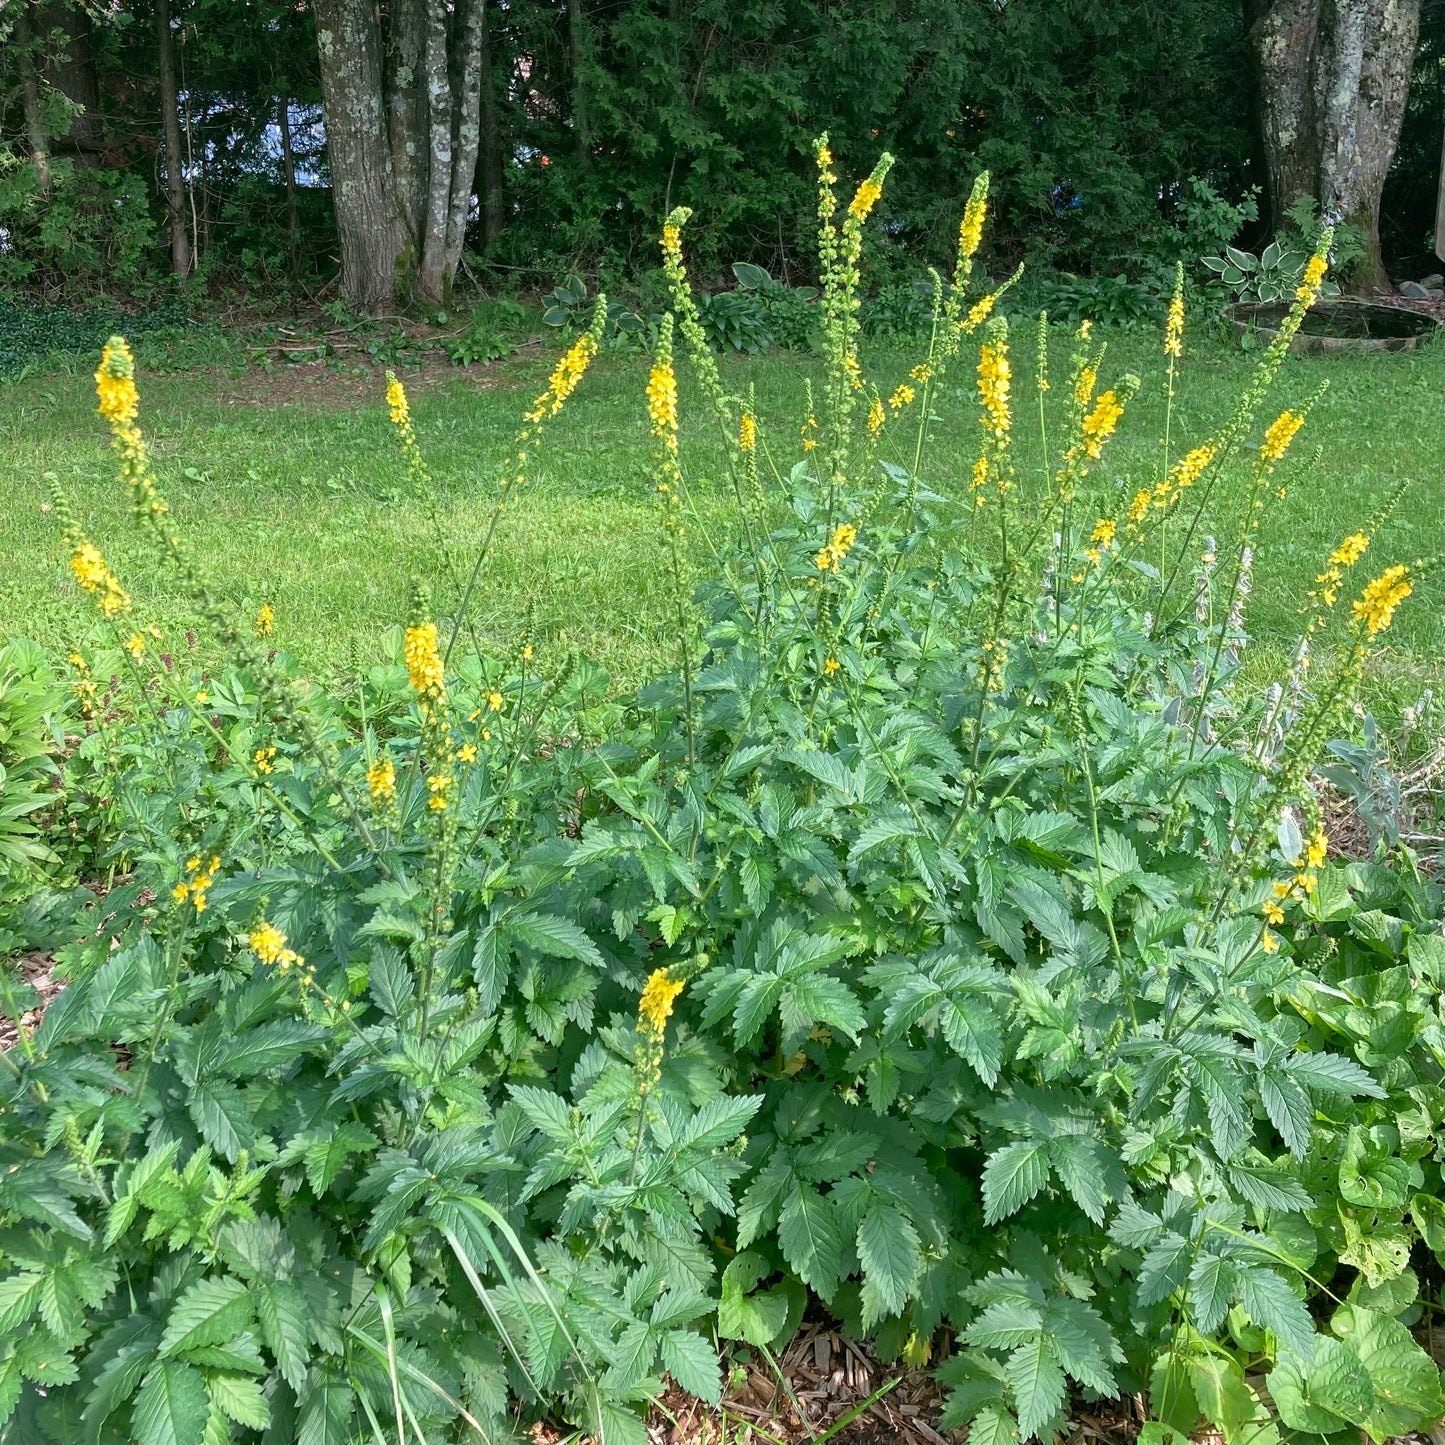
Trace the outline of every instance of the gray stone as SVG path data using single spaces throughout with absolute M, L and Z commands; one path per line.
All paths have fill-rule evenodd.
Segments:
M 1427 291 L 1440 291 L 1445 288 L 1445 276 L 1438 273 L 1423 277 L 1420 283 Z
M 1400 283 L 1397 288 L 1400 296 L 1410 299 L 1428 300 L 1432 298 L 1432 291 L 1417 282 L 1407 280 Z

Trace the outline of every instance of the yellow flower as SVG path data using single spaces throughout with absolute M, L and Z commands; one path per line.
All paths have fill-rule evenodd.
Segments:
M 1182 340 L 1185 318 L 1184 302 L 1181 290 L 1177 288 L 1170 305 L 1166 329 L 1164 348 L 1166 355 L 1176 358 L 1182 357 Z
M 1124 408 L 1112 388 L 1101 395 L 1090 412 L 1083 418 L 1082 425 L 1086 454 L 1095 461 L 1100 458 L 1103 444 L 1114 431 Z
M 1263 911 L 1267 922 L 1274 926 L 1279 926 L 1283 924 L 1285 917 L 1283 910 L 1275 900 L 1267 902 Z
M 1342 568 L 1352 566 L 1363 556 L 1369 545 L 1369 538 L 1363 533 L 1356 533 L 1344 539 L 1327 560 L 1330 566 Z
M 840 665 L 836 658 L 830 656 L 825 661 L 823 668 L 825 675 L 830 676 L 840 670 Z
M 184 902 L 188 894 L 197 913 L 205 912 L 207 905 L 207 892 L 214 882 L 220 866 L 220 857 L 212 856 L 204 867 L 200 856 L 194 856 L 187 861 L 186 868 L 191 877 L 185 882 L 176 884 L 171 896 L 178 902 Z
M 966 333 L 970 333 L 990 315 L 998 298 L 998 292 L 993 292 L 983 297 L 971 307 L 965 319 L 963 328 Z
M 855 352 L 850 349 L 845 355 L 843 360 L 844 370 L 851 389 L 857 391 L 863 388 L 864 383 L 861 365 Z
M 1326 254 L 1322 250 L 1316 252 L 1307 263 L 1301 282 L 1296 292 L 1296 299 L 1311 305 L 1316 298 L 1327 268 Z
M 488 692 L 485 699 L 491 711 L 500 711 L 504 705 L 504 699 L 501 693 L 494 690 Z
M 172 890 L 171 893 L 172 898 L 178 903 L 184 902 L 188 895 L 188 887 L 186 883 L 182 882 L 178 882 Z
M 757 437 L 757 429 L 755 419 L 750 412 L 742 412 L 739 427 L 739 449 L 743 452 L 750 452 L 756 447 Z
M 531 660 L 534 654 L 534 647 L 530 644 L 526 644 L 522 649 L 521 655 L 524 660 Z
M 547 390 L 540 395 L 531 410 L 525 414 L 524 420 L 529 423 L 537 422 L 548 416 L 555 416 L 579 383 L 596 351 L 597 344 L 591 333 L 584 333 L 560 360 L 549 378 Z
M 134 379 L 134 362 L 128 345 L 120 337 L 112 337 L 103 349 L 100 363 L 95 375 L 99 413 L 116 429 L 131 426 L 138 415 L 138 394 Z
M 876 438 L 884 426 L 886 414 L 883 404 L 875 395 L 870 405 L 867 418 L 867 425 L 870 435 Z
M 421 699 L 439 699 L 445 694 L 445 672 L 438 648 L 437 629 L 433 621 L 424 621 L 407 629 L 404 642 L 404 652 L 410 684 Z
M 395 769 L 389 757 L 382 756 L 374 760 L 368 768 L 366 776 L 370 795 L 375 803 L 393 799 L 396 794 Z
M 1090 541 L 1102 547 L 1108 547 L 1113 543 L 1118 526 L 1114 520 L 1105 518 L 1098 521 L 1093 529 Z
M 670 362 L 661 361 L 652 367 L 646 390 L 647 400 L 653 435 L 672 451 L 677 451 L 678 409 L 678 392 L 675 372 Z
M 86 540 L 77 544 L 70 560 L 70 567 L 79 584 L 90 595 L 97 596 L 101 612 L 109 619 L 129 610 L 130 599 L 106 564 L 99 550 Z
M 1279 938 L 1266 927 L 1261 938 L 1261 944 L 1264 951 L 1269 954 L 1277 952 L 1279 948 Z
M 653 971 L 647 980 L 639 1000 L 638 1015 L 639 1027 L 655 1039 L 660 1039 L 664 1032 L 676 999 L 683 990 L 685 982 L 672 979 L 669 969 L 665 967 Z
M 253 762 L 258 773 L 269 774 L 273 772 L 273 763 L 277 750 L 273 745 L 256 749 L 253 755 Z
M 428 808 L 433 811 L 444 811 L 448 806 L 448 794 L 455 780 L 448 775 L 433 773 L 427 777 L 427 786 L 431 795 L 428 801 Z
M 410 422 L 408 401 L 401 381 L 393 375 L 389 375 L 386 396 L 392 424 L 398 428 L 405 428 Z
M 969 260 L 975 255 L 980 244 L 986 217 L 987 202 L 985 193 L 976 184 L 974 192 L 966 204 L 959 230 L 959 251 L 962 259 Z
M 681 227 L 672 223 L 666 223 L 663 228 L 661 242 L 665 258 L 681 262 Z
M 977 372 L 979 398 L 985 413 L 985 429 L 999 442 L 1006 440 L 1011 424 L 1009 406 L 1011 370 L 1007 354 L 1001 347 L 986 342 L 981 348 Z
M 809 414 L 801 430 L 803 448 L 805 452 L 810 452 L 816 448 L 818 444 L 816 437 L 818 423 L 815 416 Z
M 456 755 L 458 761 L 465 763 L 469 763 L 474 762 L 477 756 L 477 749 L 474 744 L 468 743 L 459 748 Z
M 973 491 L 977 492 L 984 488 L 988 479 L 989 464 L 987 454 L 978 457 L 973 465 L 970 484 Z
M 933 374 L 933 368 L 929 363 L 925 362 L 919 364 L 912 368 L 909 374 L 912 379 L 920 384 L 926 384 L 931 378 Z
M 145 639 L 139 632 L 133 632 L 124 645 L 131 656 L 135 661 L 139 661 L 143 655 L 145 648 Z
M 260 607 L 253 624 L 254 634 L 259 638 L 264 638 L 272 633 L 274 625 L 274 612 L 272 607 L 268 602 Z
M 248 940 L 252 950 L 263 965 L 278 966 L 283 973 L 304 962 L 303 958 L 287 946 L 287 936 L 271 923 L 263 921 L 251 933 Z
M 1293 438 L 1304 422 L 1304 415 L 1286 409 L 1269 427 L 1260 450 L 1261 456 L 1268 462 L 1277 462 L 1282 459 Z
M 1353 613 L 1357 622 L 1363 623 L 1370 635 L 1375 635 L 1388 628 L 1397 607 L 1413 590 L 1408 578 L 1408 568 L 1398 564 L 1389 568 L 1366 586 L 1360 598 L 1353 605 Z
M 914 388 L 905 383 L 899 385 L 889 400 L 889 406 L 896 412 L 900 411 L 914 400 L 916 394 Z
M 197 705 L 202 706 L 206 706 L 210 700 L 210 694 L 204 689 L 199 689 L 195 694 L 194 700 Z
M 815 565 L 819 571 L 838 572 L 849 551 L 856 541 L 858 534 L 857 526 L 843 522 L 836 527 L 830 539 L 815 555 Z
M 1081 407 L 1086 406 L 1092 397 L 1097 378 L 1097 372 L 1092 368 L 1085 366 L 1080 371 L 1075 388 L 1075 401 Z
M 1322 830 L 1316 830 L 1312 835 L 1308 844 L 1306 862 L 1307 867 L 1311 869 L 1318 869 L 1326 861 L 1328 846 L 1328 837 Z
M 1148 488 L 1143 488 L 1137 492 L 1129 504 L 1128 513 L 1128 518 L 1130 522 L 1137 525 L 1145 516 L 1149 509 L 1152 494 Z
M 849 215 L 861 224 L 865 220 L 882 193 L 882 186 L 870 177 L 861 182 L 848 208 Z

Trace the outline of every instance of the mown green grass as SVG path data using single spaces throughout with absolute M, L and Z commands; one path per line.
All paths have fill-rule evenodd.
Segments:
M 236 404 L 236 382 L 215 371 L 141 376 L 142 415 L 174 513 L 216 586 L 248 607 L 268 599 L 278 614 L 278 640 L 323 675 L 379 656 L 385 628 L 405 617 L 412 578 L 439 582 L 433 534 L 393 448 L 377 372 L 370 405 L 266 405 L 266 381 L 253 375 L 244 385 L 253 404 Z M 576 647 L 630 682 L 673 660 L 673 628 L 651 497 L 641 355 L 608 353 L 595 366 L 553 427 L 527 487 L 510 503 L 478 591 L 475 620 L 499 651 L 515 647 L 523 630 L 549 652 Z M 1328 381 L 1329 388 L 1295 445 L 1300 458 L 1322 448 L 1320 463 L 1294 474 L 1288 500 L 1274 507 L 1261 530 L 1249 626 L 1257 641 L 1250 675 L 1263 680 L 1278 667 L 1298 629 L 1298 608 L 1325 554 L 1403 482 L 1405 496 L 1370 552 L 1371 573 L 1390 560 L 1439 559 L 1445 518 L 1440 346 L 1410 355 L 1290 358 L 1261 414 L 1261 424 Z M 87 635 L 96 624 L 68 575 L 44 475 L 57 474 L 83 522 L 144 611 L 163 623 L 184 626 L 190 612 L 127 518 L 85 368 L 0 388 L 0 612 L 5 630 L 61 647 Z M 414 421 L 439 488 L 445 529 L 463 545 L 479 537 L 495 496 L 495 478 L 521 412 L 553 358 L 533 352 L 486 372 L 486 386 L 464 378 L 417 392 Z M 1134 369 L 1144 382 L 1095 481 L 1117 499 L 1153 477 L 1166 415 L 1162 358 L 1150 337 L 1113 337 L 1103 379 Z M 1369 688 L 1386 714 L 1443 677 L 1441 575 L 1437 564 L 1402 611 Z M 1254 360 L 1207 337 L 1191 346 L 1173 410 L 1174 451 L 1203 439 L 1230 413 Z M 696 515 L 689 525 L 700 568 L 709 566 L 706 540 L 726 542 L 734 523 L 730 490 L 717 481 L 721 447 L 684 373 L 684 464 Z M 785 465 L 796 457 L 807 358 L 771 355 L 723 362 L 730 387 L 755 387 L 764 430 Z M 961 496 L 976 449 L 972 376 L 963 372 L 940 402 L 923 472 L 934 491 Z M 1019 333 L 1015 363 L 1020 461 L 1026 472 L 1038 453 L 1028 333 Z M 916 358 L 899 351 L 875 356 L 870 373 L 887 389 Z M 1208 523 L 1223 543 L 1238 530 L 1237 509 L 1222 495 Z M 1058 343 L 1050 364 L 1056 378 L 1067 371 L 1067 342 Z M 912 461 L 911 432 L 897 459 Z

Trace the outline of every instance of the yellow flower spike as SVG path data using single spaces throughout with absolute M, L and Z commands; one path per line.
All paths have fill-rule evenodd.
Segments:
M 673 979 L 669 969 L 665 967 L 653 971 L 648 977 L 639 1000 L 638 1023 L 640 1031 L 655 1041 L 661 1039 L 677 998 L 684 989 L 685 981 Z
M 1182 358 L 1182 339 L 1185 321 L 1185 309 L 1183 295 L 1183 267 L 1181 262 L 1177 269 L 1175 290 L 1170 304 L 1165 334 L 1164 351 L 1167 356 L 1177 359 Z
M 1302 413 L 1286 410 L 1268 428 L 1264 441 L 1260 448 L 1261 457 L 1267 462 L 1276 463 L 1282 459 L 1295 435 L 1303 424 L 1305 418 Z
M 273 745 L 256 749 L 253 754 L 253 763 L 258 774 L 271 774 L 274 769 L 274 760 L 277 750 Z
M 976 254 L 981 242 L 986 219 L 989 173 L 985 171 L 975 180 L 970 197 L 965 207 L 959 230 L 958 256 L 961 261 L 970 262 Z
M 395 768 L 389 757 L 383 756 L 373 761 L 367 770 L 367 785 L 374 803 L 380 803 L 394 799 L 396 795 L 396 785 Z
M 678 391 L 675 371 L 670 360 L 659 359 L 651 369 L 646 390 L 649 415 L 651 421 L 653 436 L 671 451 L 676 452 L 678 444 Z
M 1407 567 L 1400 563 L 1389 568 L 1368 584 L 1358 600 L 1353 603 L 1352 610 L 1356 622 L 1362 624 L 1369 635 L 1374 636 L 1384 631 L 1389 627 L 1396 609 L 1413 591 Z
M 409 403 L 402 382 L 392 373 L 388 371 L 386 375 L 387 379 L 386 397 L 391 423 L 399 429 L 407 428 L 410 424 Z
M 274 626 L 274 611 L 270 603 L 264 603 L 259 610 L 253 623 L 253 631 L 256 637 L 261 638 L 267 637 L 272 633 Z
M 1097 372 L 1089 366 L 1084 366 L 1079 373 L 1075 388 L 1075 401 L 1081 408 L 1087 406 L 1092 398 L 1097 379 Z
M 449 805 L 449 793 L 455 781 L 450 775 L 433 773 L 428 776 L 427 785 L 430 796 L 428 800 L 428 807 L 431 811 L 440 812 L 445 811 Z
M 96 547 L 88 541 L 82 540 L 75 545 L 69 565 L 80 586 L 90 595 L 96 598 L 100 610 L 105 617 L 112 618 L 130 610 L 130 599 Z
M 882 185 L 870 175 L 860 183 L 848 208 L 849 215 L 860 224 L 865 221 L 882 193 Z
M 895 413 L 900 412 L 903 408 L 912 403 L 916 395 L 914 388 L 906 383 L 898 385 L 890 398 L 888 405 Z
M 1083 419 L 1081 426 L 1084 438 L 1084 445 L 1087 456 L 1094 460 L 1100 459 L 1104 443 L 1114 431 L 1124 409 L 1114 390 L 1110 389 L 1101 394 L 1090 411 Z
M 252 950 L 263 965 L 278 966 L 283 972 L 304 963 L 304 959 L 287 945 L 287 936 L 270 922 L 262 921 L 250 934 L 248 941 Z
M 145 638 L 138 632 L 133 632 L 124 644 L 132 659 L 138 662 L 142 658 L 145 648 Z
M 1112 519 L 1105 518 L 1098 521 L 1093 529 L 1090 540 L 1095 544 L 1101 547 L 1107 547 L 1113 544 L 1117 530 L 1117 523 Z
M 842 523 L 836 527 L 830 539 L 815 555 L 815 566 L 819 571 L 837 573 L 858 536 L 858 528 L 852 524 Z
M 757 428 L 755 419 L 750 412 L 744 411 L 741 417 L 739 425 L 739 437 L 738 444 L 741 452 L 750 452 L 755 449 L 757 442 Z
M 430 620 L 410 626 L 405 633 L 404 652 L 410 684 L 420 699 L 437 700 L 445 696 L 445 673 L 439 650 L 436 624 Z
M 994 342 L 987 342 L 981 347 L 977 373 L 977 383 L 980 402 L 984 412 L 984 428 L 995 441 L 1002 442 L 1007 439 L 1011 427 L 1010 404 L 1011 370 L 1006 348 Z
M 134 358 L 124 338 L 112 336 L 103 348 L 101 360 L 95 375 L 99 411 L 115 432 L 132 426 L 138 415 L 138 394 L 134 378 Z
M 884 406 L 881 400 L 875 396 L 871 401 L 867 417 L 867 426 L 870 436 L 876 438 L 880 433 L 885 423 L 886 416 Z
M 971 307 L 965 318 L 962 329 L 966 335 L 972 333 L 992 312 L 1000 293 L 996 291 L 988 294 L 983 297 Z
M 986 486 L 989 474 L 989 457 L 985 454 L 979 456 L 973 464 L 970 483 L 972 491 L 979 492 Z

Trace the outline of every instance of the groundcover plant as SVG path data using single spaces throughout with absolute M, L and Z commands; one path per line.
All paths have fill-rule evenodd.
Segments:
M 984 178 L 963 215 L 954 275 L 936 280 L 930 346 L 904 385 L 876 392 L 857 349 L 858 257 L 888 158 L 841 204 L 826 139 L 817 146 L 824 366 L 797 434 L 771 436 L 720 380 L 683 269 L 686 211 L 670 216 L 661 244 L 673 298 L 647 386 L 659 568 L 676 597 L 676 672 L 623 696 L 586 660 L 484 645 L 471 620 L 491 541 L 436 536 L 437 569 L 384 664 L 347 697 L 323 696 L 288 659 L 266 598 L 223 600 L 194 566 L 153 474 L 127 345 L 107 345 L 96 381 L 136 520 L 234 662 L 203 677 L 131 597 L 57 491 L 74 577 L 98 606 L 97 633 L 70 657 L 78 744 L 64 761 L 66 794 L 110 888 L 58 955 L 70 984 L 4 1056 L 0 1133 L 0 1403 L 12 1441 L 503 1441 L 546 1414 L 614 1445 L 637 1443 L 664 1376 L 709 1402 L 721 1397 L 720 1351 L 771 1351 L 812 1311 L 914 1366 L 937 1364 L 950 1392 L 942 1428 L 965 1425 L 973 1445 L 1055 1436 L 1072 1395 L 1146 1399 L 1146 1441 L 1185 1441 L 1204 1419 L 1231 1441 L 1384 1439 L 1440 1418 L 1440 1372 L 1410 1334 L 1444 1251 L 1440 888 L 1411 861 L 1333 862 L 1307 775 L 1412 584 L 1410 566 L 1372 556 L 1376 517 L 1322 559 L 1292 673 L 1262 695 L 1235 686 L 1259 525 L 1304 471 L 1308 399 L 1264 411 L 1292 333 L 1322 285 L 1330 236 L 1322 234 L 1279 336 L 1218 434 L 1164 445 L 1153 476 L 1116 478 L 1107 456 L 1138 381 L 1106 378 L 1104 349 L 1080 326 L 1070 374 L 1013 391 L 1009 331 L 971 275 L 987 208 Z M 688 538 L 674 341 L 690 363 L 699 420 L 728 437 L 742 536 Z M 604 299 L 524 419 L 491 515 L 516 504 L 551 425 L 585 375 L 607 313 Z M 928 423 L 943 406 L 977 407 L 977 458 L 965 496 L 929 489 Z M 432 487 L 403 388 L 387 397 L 412 486 Z M 1010 443 L 1025 419 L 1056 439 L 1053 464 L 1025 474 Z M 1185 343 L 1177 295 L 1161 352 L 1171 396 Z M 1202 507 L 1231 496 L 1234 535 L 1201 536 Z

